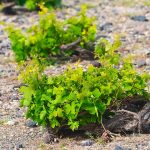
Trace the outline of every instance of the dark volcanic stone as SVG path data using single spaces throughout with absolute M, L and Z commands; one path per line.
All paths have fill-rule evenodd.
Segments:
M 145 22 L 150 21 L 144 16 L 132 16 L 131 19 L 135 21 Z
M 14 4 L 7 6 L 2 9 L 2 12 L 7 15 L 16 15 L 17 14 L 15 10 L 12 8 L 15 4 Z

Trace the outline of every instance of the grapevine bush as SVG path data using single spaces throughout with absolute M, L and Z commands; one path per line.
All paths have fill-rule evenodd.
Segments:
M 20 30 L 22 29 L 17 29 L 14 27 L 10 26 L 6 29 L 12 45 L 12 49 L 15 54 L 16 59 L 18 62 L 29 59 L 36 58 L 44 58 L 49 60 L 50 61 L 55 57 L 60 56 L 64 56 L 72 54 L 70 53 L 75 49 L 70 49 L 62 52 L 61 48 L 62 46 L 80 39 L 80 46 L 86 48 L 87 43 L 95 40 L 96 28 L 94 21 L 95 19 L 91 17 L 86 16 L 86 7 L 82 7 L 82 9 L 77 16 L 74 16 L 64 21 L 59 21 L 61 20 L 57 19 L 54 13 L 48 13 L 48 9 L 42 6 L 42 12 L 40 12 L 40 18 L 39 22 L 35 25 L 32 26 L 25 31 Z
M 25 68 L 20 75 L 20 79 L 22 79 L 27 86 L 23 86 L 20 88 L 20 92 L 23 93 L 23 97 L 21 101 L 21 106 L 28 107 L 27 111 L 26 116 L 38 122 L 39 125 L 45 126 L 49 125 L 53 128 L 57 128 L 65 126 L 69 126 L 72 130 L 76 130 L 80 126 L 85 125 L 90 123 L 94 123 L 101 122 L 102 117 L 106 110 L 111 106 L 117 103 L 123 102 L 123 99 L 137 95 L 148 96 L 146 89 L 147 85 L 147 81 L 149 80 L 149 75 L 145 74 L 138 74 L 134 69 L 130 60 L 125 57 L 122 61 L 120 55 L 114 52 L 116 51 L 120 45 L 120 41 L 118 39 L 111 44 L 105 39 L 100 39 L 97 43 L 95 50 L 95 57 L 97 57 L 102 66 L 98 68 L 91 65 L 85 70 L 81 67 L 77 65 L 74 69 L 70 66 L 64 73 L 54 76 L 48 76 L 43 73 L 44 69 L 44 65 L 40 61 L 32 60 Z

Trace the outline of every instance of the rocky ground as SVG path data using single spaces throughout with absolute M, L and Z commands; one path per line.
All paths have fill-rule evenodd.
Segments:
M 100 138 L 92 141 L 87 139 L 83 140 L 80 136 L 72 138 L 68 137 L 61 139 L 59 143 L 52 145 L 45 145 L 42 140 L 43 130 L 40 126 L 39 128 L 36 123 L 30 120 L 26 120 L 24 116 L 25 109 L 19 107 L 19 102 L 20 96 L 18 93 L 18 85 L 21 84 L 17 80 L 17 66 L 13 58 L 13 55 L 11 51 L 10 44 L 6 34 L 4 33 L 2 24 L 0 27 L 0 150 L 16 150 L 20 149 L 29 150 L 44 150 L 48 149 L 61 150 L 68 150 L 72 149 L 77 150 L 82 150 L 86 149 L 91 150 L 150 150 L 150 134 L 127 135 L 124 137 L 117 137 L 113 139 L 113 141 L 107 144 L 102 143 Z M 57 10 L 56 13 L 58 17 L 64 19 L 69 16 L 76 14 L 80 9 L 80 4 L 85 3 L 89 6 L 88 15 L 97 16 L 98 35 L 106 37 L 109 39 L 113 39 L 114 35 L 119 34 L 123 43 L 121 49 L 122 55 L 133 54 L 134 56 L 134 63 L 136 68 L 140 71 L 146 71 L 150 73 L 150 4 L 145 0 L 132 0 L 134 1 L 126 0 L 93 0 L 92 2 L 89 0 L 64 0 L 64 5 L 62 10 Z M 36 12 L 30 12 L 23 13 L 19 11 L 17 15 L 11 16 L 0 13 L 0 22 L 3 21 L 9 23 L 14 23 L 18 26 L 27 27 L 28 25 L 32 25 L 34 21 L 38 20 L 38 16 Z M 51 74 L 56 74 L 64 70 L 67 65 L 59 65 L 49 69 L 48 72 Z M 86 66 L 90 61 L 83 61 L 81 64 Z

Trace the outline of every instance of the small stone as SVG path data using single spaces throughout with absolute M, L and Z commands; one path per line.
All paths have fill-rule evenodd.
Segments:
M 81 11 L 81 8 L 79 7 L 77 7 L 75 8 L 77 12 Z
M 116 145 L 114 150 L 132 150 L 129 148 L 125 148 L 121 146 L 117 145 Z
M 100 27 L 100 30 L 104 31 L 103 30 L 107 31 L 111 31 L 111 29 L 113 25 L 113 24 L 109 22 L 104 24 Z
M 5 48 L 9 48 L 10 46 L 10 42 L 8 40 L 4 40 L 2 44 L 2 47 Z
M 98 68 L 102 66 L 101 65 L 99 62 L 95 61 L 91 61 L 91 63 L 93 66 Z
M 54 143 L 58 143 L 59 142 L 58 138 L 54 138 Z
M 150 58 L 147 58 L 146 61 L 146 65 L 149 66 L 150 66 Z
M 125 150 L 123 147 L 116 145 L 114 150 Z
M 12 120 L 9 121 L 5 124 L 10 125 L 16 125 L 18 123 L 16 121 Z
M 94 142 L 92 140 L 88 139 L 87 140 L 81 141 L 81 146 L 90 146 L 94 144 Z
M 142 145 L 140 144 L 136 144 L 136 149 L 138 150 L 142 150 Z
M 37 123 L 31 120 L 28 120 L 25 124 L 25 126 L 30 127 L 30 128 L 37 127 Z
M 146 60 L 144 59 L 140 59 L 142 60 L 137 60 L 135 63 L 135 65 L 139 68 L 145 66 L 146 66 Z
M 19 111 L 17 111 L 16 117 L 20 118 L 23 117 L 23 112 Z
M 150 67 L 146 67 L 145 70 L 150 71 Z
M 2 30 L 0 30 L 0 35 L 3 35 L 4 33 L 4 31 Z
M 15 147 L 16 149 L 17 150 L 22 149 L 20 148 L 24 148 L 24 147 L 22 143 L 17 143 Z
M 19 98 L 20 97 L 13 95 L 9 98 L 12 100 L 17 100 L 18 102 Z
M 149 134 L 150 132 L 150 125 L 146 124 L 145 123 L 142 127 L 143 133 Z
M 146 120 L 150 118 L 150 113 L 149 113 L 145 114 L 145 115 L 143 119 Z
M 150 52 L 146 54 L 149 59 L 150 57 Z
M 132 16 L 131 19 L 135 21 L 144 22 L 150 21 L 144 16 Z

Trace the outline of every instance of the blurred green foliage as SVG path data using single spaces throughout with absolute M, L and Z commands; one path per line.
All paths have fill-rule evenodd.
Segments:
M 39 4 L 43 4 L 45 7 L 49 8 L 56 7 L 60 7 L 61 5 L 61 0 L 12 0 L 8 1 L 4 0 L 0 0 L 0 3 L 5 2 L 3 3 L 8 2 L 14 2 L 18 5 L 24 6 L 22 5 L 24 5 L 28 8 L 26 9 L 33 10 L 37 9 Z

